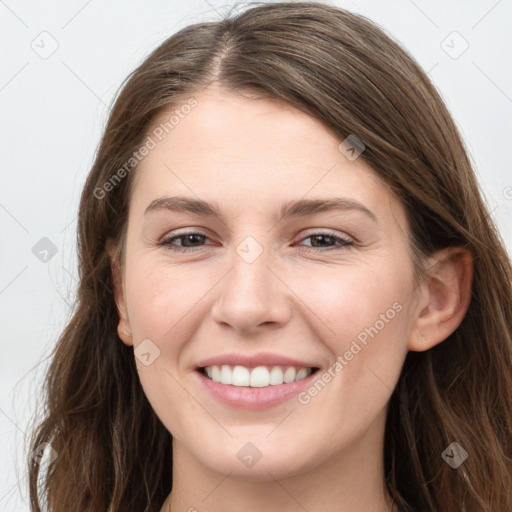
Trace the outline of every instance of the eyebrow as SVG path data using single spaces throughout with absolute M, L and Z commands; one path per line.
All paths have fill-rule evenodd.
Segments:
M 305 216 L 334 210 L 345 211 L 358 211 L 363 213 L 373 220 L 374 222 L 378 223 L 377 216 L 370 210 L 360 202 L 349 198 L 338 197 L 326 199 L 307 199 L 293 200 L 286 203 L 281 207 L 279 221 L 289 217 Z M 223 216 L 217 205 L 198 199 L 182 196 L 161 197 L 152 201 L 145 210 L 144 215 L 159 210 L 184 211 L 206 216 L 213 216 L 223 221 Z

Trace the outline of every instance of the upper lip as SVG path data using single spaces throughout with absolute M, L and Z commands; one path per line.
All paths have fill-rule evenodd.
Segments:
M 226 353 L 201 360 L 197 364 L 198 368 L 217 365 L 239 365 L 247 367 L 270 366 L 292 366 L 298 368 L 316 368 L 319 366 L 314 363 L 303 361 L 286 356 L 273 353 L 258 353 L 254 354 L 232 353 Z

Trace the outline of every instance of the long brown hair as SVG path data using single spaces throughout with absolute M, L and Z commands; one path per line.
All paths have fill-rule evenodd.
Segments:
M 154 413 L 140 385 L 132 349 L 121 342 L 116 331 L 119 318 L 113 294 L 113 273 L 105 242 L 110 238 L 119 244 L 122 264 L 130 193 L 138 161 L 133 156 L 146 139 L 151 122 L 162 110 L 181 106 L 196 93 L 214 82 L 230 92 L 252 91 L 263 97 L 278 98 L 322 121 L 343 139 L 353 133 L 367 146 L 362 156 L 393 190 L 406 207 L 411 227 L 411 251 L 416 265 L 435 250 L 450 246 L 465 246 L 475 259 L 471 302 L 461 325 L 445 340 L 426 352 L 409 352 L 389 404 L 384 447 L 386 487 L 395 503 L 404 511 L 475 510 L 499 512 L 512 510 L 512 274 L 510 258 L 483 200 L 461 136 L 435 87 L 407 51 L 366 18 L 325 4 L 293 2 L 258 5 L 221 21 L 195 24 L 179 31 L 156 48 L 120 87 L 80 200 L 78 223 L 79 286 L 73 316 L 55 346 L 44 384 L 45 415 L 32 429 L 31 450 L 48 442 L 58 455 L 43 473 L 34 458 L 28 457 L 31 511 L 40 511 L 41 499 L 51 512 L 88 511 L 159 511 L 172 487 L 172 437 Z M 469 455 L 458 469 L 452 469 L 443 459 L 441 453 L 456 440 Z

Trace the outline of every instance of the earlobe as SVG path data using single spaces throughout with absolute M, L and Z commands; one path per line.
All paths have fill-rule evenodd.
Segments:
M 119 338 L 122 340 L 125 345 L 129 346 L 133 346 L 132 334 L 128 333 L 124 330 L 123 323 L 120 319 L 117 330 Z
M 469 251 L 461 247 L 449 247 L 435 253 L 430 260 L 429 275 L 422 284 L 422 301 L 418 304 L 417 311 L 408 346 L 410 351 L 425 351 L 443 341 L 456 330 L 462 321 L 469 307 L 473 277 L 473 258 Z
M 110 257 L 112 277 L 114 297 L 119 317 L 119 321 L 117 329 L 119 338 L 128 346 L 133 346 L 133 341 L 131 331 L 130 323 L 128 318 L 124 296 L 124 292 L 122 284 L 122 274 L 119 265 L 117 252 L 117 248 L 111 239 L 109 239 L 106 244 L 106 249 Z

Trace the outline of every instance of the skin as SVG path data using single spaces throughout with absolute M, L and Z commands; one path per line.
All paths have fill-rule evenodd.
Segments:
M 437 263 L 429 278 L 416 283 L 408 240 L 409 226 L 404 207 L 361 157 L 351 161 L 338 149 L 341 139 L 316 119 L 280 101 L 255 99 L 212 87 L 193 95 L 199 103 L 144 159 L 138 168 L 130 205 L 124 266 L 117 265 L 112 242 L 108 244 L 116 279 L 116 300 L 120 317 L 118 332 L 122 342 L 135 348 L 148 337 L 161 353 L 148 367 L 135 358 L 142 387 L 156 413 L 174 438 L 173 489 L 161 511 L 232 512 L 236 511 L 387 512 L 393 508 L 384 486 L 383 447 L 387 406 L 408 350 L 424 351 L 443 341 L 460 323 L 468 307 L 473 268 L 470 255 L 460 248 L 441 250 L 425 262 L 427 267 Z M 281 405 L 262 411 L 235 409 L 218 402 L 199 386 L 194 370 L 200 359 L 238 350 L 245 353 L 274 352 L 317 363 L 321 375 L 346 351 L 357 335 L 376 322 L 396 302 L 402 308 L 307 405 L 294 398 Z M 378 217 L 376 223 L 360 211 L 334 211 L 276 221 L 282 203 L 294 199 L 329 198 L 341 196 L 360 201 Z M 182 195 L 219 204 L 224 220 L 192 213 L 163 210 L 144 215 L 144 210 L 156 197 Z M 175 248 L 189 241 L 190 253 L 178 253 L 158 244 L 160 240 L 189 231 L 200 231 L 207 238 L 174 240 Z M 249 265 L 235 249 L 249 235 L 264 249 L 261 255 Z M 241 463 L 236 453 L 249 441 L 263 454 L 252 468 Z M 326 231 L 357 241 L 354 246 L 340 246 L 332 239 L 307 238 Z M 170 117 L 167 111 L 154 121 L 154 126 Z

